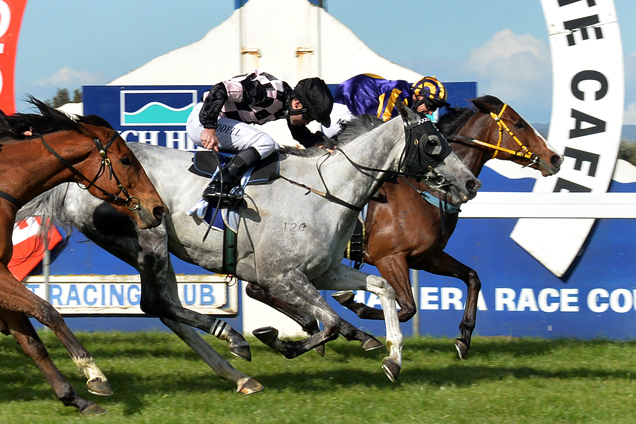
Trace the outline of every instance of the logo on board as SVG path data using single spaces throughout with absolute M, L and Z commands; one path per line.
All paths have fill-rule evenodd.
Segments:
M 166 126 L 185 125 L 188 117 L 198 100 L 197 90 L 185 89 L 181 90 L 175 89 L 171 90 L 153 89 L 136 89 L 132 90 L 121 90 L 120 95 L 120 126 Z

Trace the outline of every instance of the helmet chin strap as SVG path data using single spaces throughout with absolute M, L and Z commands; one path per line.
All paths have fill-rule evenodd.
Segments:
M 419 106 L 425 103 L 425 97 L 423 97 L 419 100 L 415 101 L 412 107 L 410 108 L 413 110 L 417 110 Z
M 307 109 L 303 107 L 304 108 L 299 109 L 295 109 L 291 106 L 291 102 L 288 109 L 288 115 L 291 116 L 296 115 L 300 115 L 307 112 Z
M 294 109 L 292 106 L 292 102 L 294 98 L 300 102 L 295 95 L 295 91 L 291 93 L 288 103 L 287 112 L 288 117 L 290 117 L 296 115 L 300 115 L 307 112 L 307 109 L 304 107 L 300 109 Z

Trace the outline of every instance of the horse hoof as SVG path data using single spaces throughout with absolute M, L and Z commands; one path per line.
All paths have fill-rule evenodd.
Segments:
M 103 381 L 98 378 L 87 381 L 88 391 L 92 394 L 104 396 L 112 396 L 113 392 L 108 382 L 109 381 Z
M 240 383 L 237 389 L 237 393 L 244 395 L 247 395 L 259 392 L 263 390 L 264 386 L 256 380 L 250 377 Z
M 352 300 L 355 296 L 353 292 L 351 291 L 340 291 L 331 294 L 332 298 L 342 305 Z
M 385 358 L 383 361 L 382 367 L 385 374 L 391 381 L 395 383 L 398 377 L 401 370 L 401 366 L 394 360 L 390 358 Z
M 365 351 L 369 351 L 377 349 L 383 347 L 383 344 L 378 340 L 374 337 L 371 337 L 365 341 L 362 345 L 363 350 Z
M 93 403 L 79 412 L 83 415 L 86 416 L 97 416 L 105 414 L 107 411 L 103 408 L 98 405 Z
M 252 357 L 251 356 L 251 352 L 249 344 L 247 342 L 243 343 L 233 343 L 229 345 L 229 349 L 232 354 L 236 356 L 249 362 L 251 362 Z
M 278 338 L 278 334 L 279 334 L 278 330 L 272 327 L 264 327 L 256 329 L 252 332 L 255 337 L 265 344 L 269 346 L 273 345 Z
M 459 339 L 455 339 L 455 345 L 459 358 L 459 359 L 463 360 L 467 357 L 466 356 L 469 349 L 468 345 L 466 345 L 463 341 Z
M 325 346 L 324 344 L 316 347 L 314 349 L 320 356 L 324 357 L 325 355 Z

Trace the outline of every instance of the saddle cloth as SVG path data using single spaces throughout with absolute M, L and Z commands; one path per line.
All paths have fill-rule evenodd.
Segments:
M 228 207 L 224 205 L 217 211 L 213 204 L 209 204 L 206 200 L 202 199 L 186 213 L 203 221 L 212 227 L 224 232 L 223 263 L 223 271 L 228 274 L 234 274 L 236 270 L 236 235 L 238 231 L 239 219 L 238 208 Z M 279 176 L 279 153 L 274 153 L 258 163 L 255 167 L 250 168 L 243 177 L 240 184 L 240 190 L 249 184 L 263 184 L 274 179 Z M 193 158 L 193 165 L 189 168 L 190 172 L 200 176 L 212 178 L 219 170 L 217 155 L 210 151 L 198 151 Z M 226 165 L 233 155 L 226 152 L 217 154 L 222 165 Z

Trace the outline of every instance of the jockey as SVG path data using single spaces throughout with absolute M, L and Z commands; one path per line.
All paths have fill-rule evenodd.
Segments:
M 321 146 L 326 138 L 321 132 L 313 133 L 305 126 L 310 122 L 316 120 L 326 127 L 330 126 L 330 115 L 333 103 L 333 97 L 325 82 L 319 78 L 309 78 L 301 80 L 293 89 L 285 82 L 267 73 L 256 70 L 248 74 L 240 75 L 219 83 L 203 94 L 202 101 L 195 106 L 188 119 L 186 127 L 188 135 L 197 145 L 209 150 L 228 149 L 240 150 L 221 171 L 217 173 L 203 193 L 203 198 L 208 201 L 220 197 L 240 198 L 239 194 L 230 193 L 231 188 L 238 183 L 246 171 L 262 159 L 281 148 L 269 135 L 249 124 L 260 124 L 279 119 L 286 119 L 293 138 L 306 147 Z
M 334 98 L 334 105 L 331 117 L 333 125 L 323 129 L 325 134 L 331 138 L 337 136 L 343 129 L 342 124 L 355 116 L 365 114 L 372 114 L 385 121 L 397 115 L 396 102 L 402 102 L 417 112 L 426 115 L 431 114 L 438 108 L 451 105 L 446 101 L 447 95 L 444 85 L 433 76 L 426 76 L 412 85 L 405 80 L 386 80 L 379 76 L 371 74 L 360 74 L 345 81 L 336 88 Z

